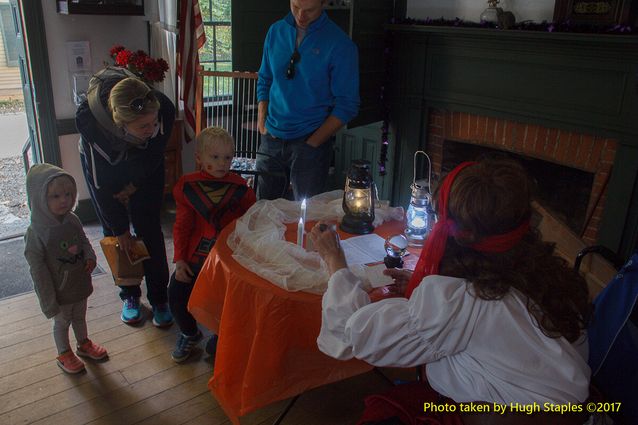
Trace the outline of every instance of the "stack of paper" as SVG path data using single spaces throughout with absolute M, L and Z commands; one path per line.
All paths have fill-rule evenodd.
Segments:
M 354 237 L 340 242 L 345 255 L 347 263 L 351 271 L 363 279 L 367 279 L 373 287 L 379 287 L 393 284 L 392 278 L 383 274 L 386 267 L 382 261 L 386 255 L 384 244 L 385 240 L 376 234 L 370 234 Z
M 341 241 L 341 245 L 345 254 L 346 260 L 349 266 L 374 263 L 382 261 L 386 254 L 384 246 L 385 240 L 376 234 L 366 234 L 368 235 L 357 236 Z

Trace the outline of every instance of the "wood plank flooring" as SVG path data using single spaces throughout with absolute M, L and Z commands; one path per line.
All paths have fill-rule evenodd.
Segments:
M 52 335 L 52 322 L 43 317 L 34 292 L 0 300 L 0 424 L 64 424 L 96 424 L 105 425 L 148 424 L 158 425 L 191 424 L 223 425 L 231 423 L 206 386 L 215 363 L 201 350 L 181 366 L 169 358 L 178 332 L 175 325 L 167 329 L 157 329 L 148 318 L 139 326 L 134 327 L 123 324 L 119 319 L 121 303 L 108 273 L 94 278 L 95 291 L 89 299 L 87 316 L 89 336 L 109 350 L 109 360 L 100 362 L 86 360 L 86 372 L 72 376 L 61 371 L 55 363 L 56 352 Z M 302 395 L 283 421 L 281 425 L 338 425 L 355 423 L 363 408 L 363 400 L 366 395 L 383 391 L 389 385 L 378 374 L 371 372 L 344 381 L 312 390 Z M 272 423 L 286 406 L 285 399 L 250 414 L 240 420 L 243 425 L 264 425 Z M 99 249 L 99 233 L 94 230 L 88 234 L 98 255 L 98 262 L 104 269 L 109 270 Z M 385 370 L 390 374 L 405 374 L 405 371 Z M 172 247 L 172 240 L 166 239 L 167 248 Z M 151 316 L 147 305 L 146 315 Z

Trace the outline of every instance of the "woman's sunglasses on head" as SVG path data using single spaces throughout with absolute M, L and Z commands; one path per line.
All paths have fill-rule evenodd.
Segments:
M 149 91 L 147 94 L 142 97 L 136 98 L 132 100 L 129 104 L 129 108 L 133 111 L 138 112 L 142 112 L 144 109 L 147 103 L 151 102 L 154 99 L 152 93 Z

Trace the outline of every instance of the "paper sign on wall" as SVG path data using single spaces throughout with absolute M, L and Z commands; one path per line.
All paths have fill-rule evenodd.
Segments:
M 66 42 L 68 69 L 70 73 L 89 72 L 91 71 L 91 64 L 90 45 L 89 41 L 75 41 L 73 42 Z

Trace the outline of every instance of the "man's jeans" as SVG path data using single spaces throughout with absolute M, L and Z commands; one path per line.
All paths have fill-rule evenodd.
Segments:
M 332 138 L 316 148 L 308 145 L 305 141 L 311 134 L 295 139 L 282 139 L 276 138 L 267 133 L 261 136 L 261 142 L 258 152 L 264 155 L 257 155 L 256 169 L 260 174 L 258 180 L 257 195 L 258 199 L 275 199 L 286 196 L 288 191 L 287 180 L 284 176 L 289 176 L 295 201 L 311 197 L 324 191 L 333 150 L 334 139 Z M 283 174 L 278 176 L 272 174 Z

